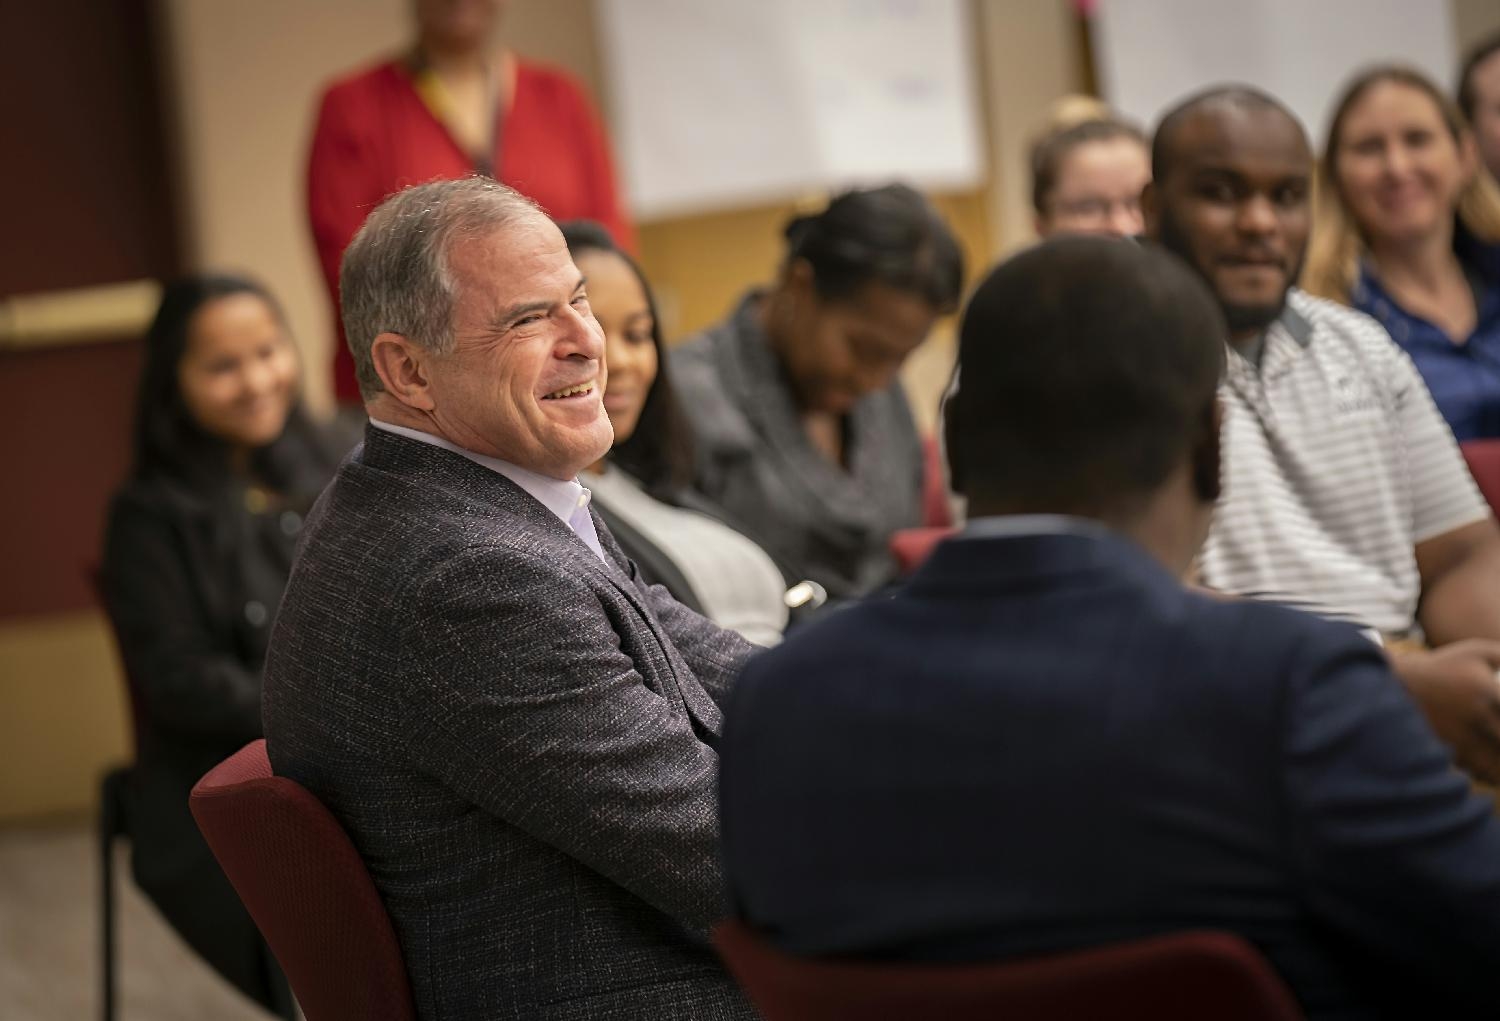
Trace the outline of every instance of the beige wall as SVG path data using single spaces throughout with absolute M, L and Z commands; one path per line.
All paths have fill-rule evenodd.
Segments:
M 330 390 L 326 369 L 331 318 L 303 213 L 303 174 L 319 85 L 335 74 L 403 44 L 406 26 L 407 0 L 258 0 L 254 3 L 169 0 L 165 5 L 173 125 L 184 186 L 181 208 L 191 266 L 241 269 L 264 280 L 281 301 L 306 357 L 309 398 L 316 408 L 326 407 Z
M 1460 54 L 1492 35 L 1500 31 L 1500 3 L 1495 0 L 1451 0 L 1455 36 Z
M 0 625 L 0 800 L 0 822 L 82 814 L 95 803 L 100 778 L 109 767 L 129 761 L 130 747 L 124 692 L 113 642 L 101 613 L 83 612 L 13 620 Z

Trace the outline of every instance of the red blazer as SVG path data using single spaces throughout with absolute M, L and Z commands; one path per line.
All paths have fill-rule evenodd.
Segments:
M 388 62 L 333 83 L 323 95 L 308 166 L 308 213 L 316 247 L 334 306 L 338 340 L 334 361 L 335 392 L 340 403 L 359 403 L 353 365 L 337 315 L 338 271 L 342 253 L 368 214 L 382 199 L 406 186 L 437 179 L 456 179 L 474 172 L 473 162 L 423 103 L 402 65 Z M 617 196 L 608 144 L 595 111 L 577 83 L 561 71 L 518 60 L 514 95 L 498 129 L 493 161 L 498 179 L 537 201 L 554 219 L 589 218 L 605 224 L 623 246 L 634 248 L 634 233 Z

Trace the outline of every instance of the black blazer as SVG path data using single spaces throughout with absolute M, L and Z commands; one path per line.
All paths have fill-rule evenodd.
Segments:
M 1500 1006 L 1500 827 L 1491 801 L 1474 795 L 1377 649 L 1352 629 L 1267 604 L 1219 601 L 1188 592 L 1139 548 L 1117 536 L 1051 534 L 948 540 L 892 599 L 861 604 L 813 625 L 750 662 L 726 711 L 721 799 L 727 880 L 744 916 L 794 952 L 979 961 L 1041 953 L 1189 928 L 1229 928 L 1257 944 L 1288 981 L 1311 1018 L 1494 1017 Z
M 305 444 L 292 440 L 279 451 L 289 462 L 290 493 L 276 509 L 257 510 L 258 501 L 229 479 L 211 487 L 193 487 L 160 475 L 130 482 L 116 496 L 109 510 L 100 585 L 131 685 L 137 737 L 136 759 L 127 791 L 126 815 L 136 881 L 185 940 L 239 988 L 262 1003 L 273 1002 L 269 984 L 277 982 L 257 931 L 211 855 L 189 813 L 187 799 L 192 785 L 214 765 L 260 734 L 261 669 L 273 615 L 286 580 L 302 516 L 334 466 L 319 437 Z

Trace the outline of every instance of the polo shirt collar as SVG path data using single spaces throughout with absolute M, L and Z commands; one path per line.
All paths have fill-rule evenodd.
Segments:
M 1230 382 L 1238 385 L 1255 387 L 1280 376 L 1294 364 L 1298 356 L 1312 345 L 1314 325 L 1287 300 L 1278 315 L 1258 339 L 1261 348 L 1258 366 L 1231 345 L 1227 376 Z
M 1313 325 L 1303 316 L 1287 301 L 1283 306 L 1282 310 L 1275 323 L 1279 323 L 1290 337 L 1294 340 L 1304 349 L 1310 346 L 1314 330 Z

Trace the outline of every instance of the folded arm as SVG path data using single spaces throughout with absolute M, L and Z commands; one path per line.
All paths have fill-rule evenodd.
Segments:
M 1500 784 L 1500 684 L 1495 675 L 1500 666 L 1500 527 L 1489 517 L 1418 543 L 1415 551 L 1424 589 L 1417 616 L 1430 643 L 1440 648 L 1395 653 L 1391 662 L 1441 738 L 1453 748 L 1460 765 L 1482 781 Z
M 1490 1013 L 1500 1008 L 1500 886 L 1500 821 L 1487 801 L 1471 793 L 1467 780 L 1451 768 L 1448 753 L 1435 741 L 1399 684 L 1395 683 L 1374 648 L 1355 638 L 1328 642 L 1293 679 L 1286 711 L 1286 798 L 1290 805 L 1292 851 L 1301 868 L 1301 888 L 1313 915 L 1365 953 L 1376 968 L 1410 986 L 1433 989 Z
M 1500 640 L 1500 528 L 1492 517 L 1487 517 L 1418 543 L 1414 549 L 1423 588 L 1417 616 L 1430 643 L 1437 646 L 1464 639 L 1481 638 Z

